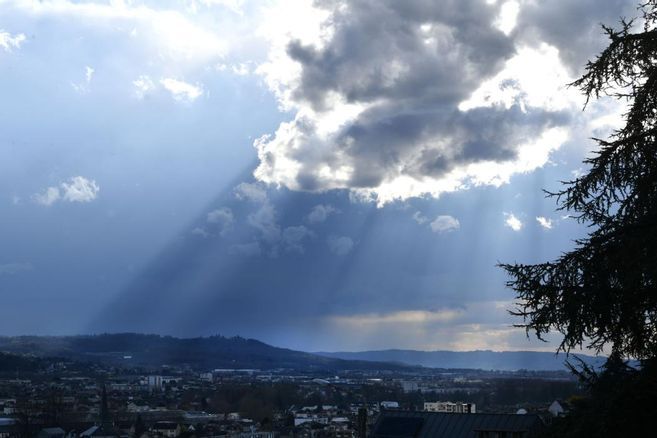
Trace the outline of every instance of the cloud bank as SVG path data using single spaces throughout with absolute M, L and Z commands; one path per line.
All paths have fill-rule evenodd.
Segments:
M 333 189 L 348 189 L 361 197 L 382 203 L 424 195 L 434 196 L 476 185 L 506 183 L 514 173 L 531 171 L 546 164 L 551 153 L 568 138 L 568 125 L 582 103 L 574 90 L 567 91 L 565 85 L 573 79 L 572 66 L 583 63 L 600 37 L 592 38 L 597 16 L 606 17 L 620 11 L 627 2 L 618 2 L 606 8 L 591 7 L 592 14 L 577 15 L 582 22 L 567 28 L 559 25 L 558 6 L 568 2 L 493 2 L 482 0 L 449 1 L 325 0 L 315 2 L 315 14 L 306 14 L 315 26 L 307 25 L 297 33 L 287 28 L 271 50 L 270 60 L 258 69 L 279 99 L 283 108 L 295 111 L 293 120 L 280 124 L 276 132 L 255 141 L 260 162 L 254 174 L 261 181 L 296 190 L 318 192 Z M 569 42 L 580 37 L 584 40 L 569 50 Z M 549 21 L 541 17 L 543 9 L 552 15 Z

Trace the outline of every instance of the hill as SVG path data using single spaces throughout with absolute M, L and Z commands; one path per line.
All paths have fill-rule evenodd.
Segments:
M 501 370 L 499 371 L 513 371 L 523 369 L 541 371 L 558 371 L 566 369 L 564 364 L 567 358 L 564 354 L 557 355 L 551 352 L 511 351 L 498 352 L 485 350 L 460 352 L 452 351 L 436 351 L 396 350 L 388 350 L 353 352 L 318 352 L 317 354 L 325 357 L 349 360 L 359 360 L 400 363 L 412 366 L 419 366 L 435 368 Z M 576 356 L 588 363 L 597 367 L 602 365 L 607 358 L 576 354 Z M 576 362 L 572 356 L 570 362 Z
M 316 355 L 272 346 L 256 340 L 237 337 L 216 336 L 192 338 L 178 338 L 166 336 L 124 333 L 122 334 L 111 334 L 49 337 L 45 336 L 0 337 L 0 351 L 18 354 L 30 354 L 42 357 L 61 357 L 79 361 L 102 362 L 116 365 L 154 367 L 165 365 L 176 366 L 188 366 L 193 369 L 204 370 L 220 368 L 239 368 L 262 369 L 288 368 L 301 370 L 392 369 L 404 369 L 409 367 L 398 364 L 387 364 L 365 361 L 353 361 Z

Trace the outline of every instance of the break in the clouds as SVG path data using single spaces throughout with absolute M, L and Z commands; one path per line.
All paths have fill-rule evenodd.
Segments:
M 46 206 L 50 206 L 59 201 L 64 201 L 76 203 L 85 203 L 90 202 L 96 199 L 100 190 L 96 181 L 80 176 L 75 176 L 63 182 L 58 186 L 52 186 L 39 193 L 33 195 L 34 202 Z
M 259 180 L 298 190 L 315 192 L 345 187 L 366 199 L 375 199 L 379 203 L 429 194 L 434 196 L 482 184 L 499 185 L 508 181 L 513 174 L 531 171 L 544 165 L 551 155 L 568 137 L 568 125 L 582 107 L 577 91 L 565 89 L 573 78 L 571 65 L 576 61 L 582 64 L 600 38 L 596 18 L 618 13 L 627 1 L 600 8 L 587 1 L 586 14 L 578 16 L 579 23 L 558 13 L 580 8 L 562 2 L 494 2 L 482 0 L 449 1 L 333 0 L 315 2 L 315 12 L 298 34 L 288 28 L 270 53 L 270 61 L 258 68 L 284 107 L 295 111 L 294 120 L 280 124 L 275 133 L 261 138 L 255 143 L 261 161 L 254 174 Z M 549 21 L 540 14 L 545 9 L 552 16 Z M 570 26 L 559 25 L 565 19 Z
M 526 339 L 523 346 L 524 333 L 506 324 L 506 314 L 511 302 L 496 301 L 473 303 L 460 307 L 430 310 L 420 309 L 408 309 L 391 312 L 343 315 L 328 317 L 324 323 L 331 328 L 333 333 L 341 333 L 348 339 L 346 349 L 360 350 L 366 345 L 373 349 L 385 349 L 392 345 L 398 345 L 409 339 L 410 348 L 425 350 L 447 349 L 466 351 L 489 349 L 498 351 L 526 349 Z M 542 349 L 554 351 L 545 344 Z

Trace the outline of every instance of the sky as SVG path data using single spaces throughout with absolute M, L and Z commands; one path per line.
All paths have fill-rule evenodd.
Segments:
M 554 350 L 555 343 L 528 338 L 509 312 L 515 299 L 497 262 L 545 262 L 568 250 L 587 231 L 543 193 L 587 171 L 582 162 L 596 146 L 590 137 L 604 137 L 622 122 L 623 104 L 604 98 L 588 103 L 570 83 L 606 44 L 600 25 L 637 15 L 636 2 L 627 0 L 195 0 L 74 1 L 70 0 L 0 0 L 0 335 L 59 335 L 130 331 L 181 336 L 218 335 L 251 337 L 279 346 L 310 351 L 366 350 L 392 348 L 471 350 Z

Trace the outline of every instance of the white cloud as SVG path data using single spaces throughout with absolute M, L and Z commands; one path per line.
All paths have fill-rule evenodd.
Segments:
M 420 211 L 416 211 L 413 215 L 413 219 L 419 224 L 422 225 L 428 222 L 429 220 L 429 218 L 423 215 Z
M 310 213 L 308 214 L 307 218 L 308 222 L 313 223 L 320 223 L 325 221 L 328 217 L 330 215 L 339 211 L 332 206 L 328 204 L 320 204 L 315 206 L 314 206 Z
M 430 226 L 433 232 L 441 233 L 446 232 L 451 232 L 456 230 L 460 228 L 460 222 L 455 218 L 449 215 L 438 215 L 435 220 L 431 222 Z
M 186 82 L 171 78 L 166 78 L 161 80 L 160 81 L 161 85 L 168 91 L 170 92 L 172 96 L 176 101 L 190 103 L 194 101 L 203 94 L 203 89 L 201 85 L 194 85 Z
M 295 252 L 301 254 L 305 252 L 303 241 L 315 235 L 309 229 L 302 225 L 300 226 L 292 226 L 284 229 L 282 235 L 282 242 L 286 251 L 291 252 Z
M 303 25 L 288 28 L 267 26 L 273 41 L 268 62 L 257 69 L 277 96 L 282 108 L 296 112 L 294 119 L 280 124 L 276 132 L 255 141 L 260 163 L 254 174 L 259 180 L 297 190 L 319 192 L 334 189 L 349 189 L 363 199 L 375 200 L 379 204 L 426 194 L 434 196 L 483 184 L 497 186 L 507 183 L 513 174 L 531 171 L 546 164 L 552 152 L 567 140 L 570 113 L 577 113 L 581 101 L 576 90 L 565 90 L 563 85 L 572 80 L 560 59 L 558 49 L 547 44 L 527 44 L 513 33 L 518 17 L 520 3 L 513 1 L 488 5 L 474 0 L 462 5 L 467 14 L 436 2 L 413 2 L 413 13 L 408 15 L 405 2 L 382 3 L 368 0 L 343 2 L 318 2 L 302 12 L 281 5 L 271 15 L 301 14 Z M 348 42 L 355 38 L 367 42 L 355 49 Z M 509 35 L 500 32 L 496 26 L 502 27 Z
M 580 167 L 570 172 L 573 177 L 575 178 L 579 178 L 585 174 L 587 172 L 582 168 Z
M 59 201 L 76 202 L 85 203 L 90 202 L 96 199 L 100 189 L 96 181 L 80 176 L 70 178 L 58 186 L 53 186 L 46 188 L 43 192 L 32 195 L 32 199 L 37 203 L 46 206 L 50 206 Z
M 327 244 L 331 252 L 337 255 L 341 256 L 346 255 L 351 252 L 354 246 L 354 242 L 350 237 L 344 236 L 330 236 L 327 240 Z
M 227 71 L 237 76 L 246 76 L 252 74 L 254 69 L 250 62 L 241 62 L 243 63 L 232 64 L 220 63 L 215 66 L 216 70 L 223 72 Z
M 88 92 L 90 87 L 91 81 L 95 72 L 95 69 L 89 66 L 85 66 L 84 75 L 84 79 L 77 83 L 71 83 L 71 85 L 76 92 L 83 94 Z
M 276 219 L 276 211 L 273 205 L 268 202 L 264 202 L 258 210 L 252 213 L 247 216 L 247 223 L 254 228 L 259 231 L 263 240 L 270 244 L 275 244 L 280 241 L 281 235 L 281 231 Z
M 89 66 L 86 66 L 85 69 L 85 79 L 87 83 L 90 83 L 92 79 L 94 72 L 95 74 L 95 69 Z
M 0 48 L 3 48 L 6 52 L 10 52 L 14 49 L 20 48 L 21 44 L 26 40 L 26 36 L 21 33 L 13 35 L 1 29 L 0 30 Z
M 195 5 L 197 1 L 201 5 L 208 7 L 218 6 L 223 7 L 239 15 L 243 15 L 243 10 L 244 0 L 192 0 L 192 4 Z
M 265 189 L 262 185 L 255 183 L 242 183 L 235 187 L 234 192 L 237 199 L 242 200 L 247 200 L 260 203 L 267 201 L 267 194 Z
M 152 92 L 155 88 L 155 84 L 148 75 L 140 75 L 137 79 L 132 82 L 135 88 L 135 93 L 138 99 L 142 99 L 150 92 Z
M 71 202 L 76 202 L 85 203 L 90 202 L 96 199 L 100 189 L 96 182 L 81 176 L 77 176 L 69 179 L 68 181 L 61 184 L 62 195 L 62 199 Z
M 520 219 L 519 219 L 512 213 L 505 213 L 505 225 L 512 229 L 514 231 L 519 231 L 523 228 L 523 224 Z
M 234 219 L 233 213 L 231 209 L 226 207 L 221 207 L 223 208 L 216 209 L 212 211 L 207 214 L 207 221 L 210 223 L 221 223 L 223 224 L 228 223 L 232 223 Z
M 6 264 L 0 264 L 0 276 L 4 276 L 15 275 L 23 272 L 32 271 L 34 268 L 31 263 L 10 263 Z
M 216 209 L 212 211 L 207 214 L 207 222 L 213 224 L 217 224 L 220 228 L 220 235 L 224 236 L 232 227 L 234 221 L 234 217 L 233 213 L 231 209 L 226 207 L 221 207 L 223 208 Z
M 60 192 L 58 187 L 49 187 L 41 193 L 34 194 L 32 198 L 36 203 L 46 206 L 50 206 L 59 200 L 61 196 Z
M 535 218 L 540 225 L 540 226 L 548 230 L 553 228 L 553 221 L 550 219 L 545 217 L 539 216 Z

